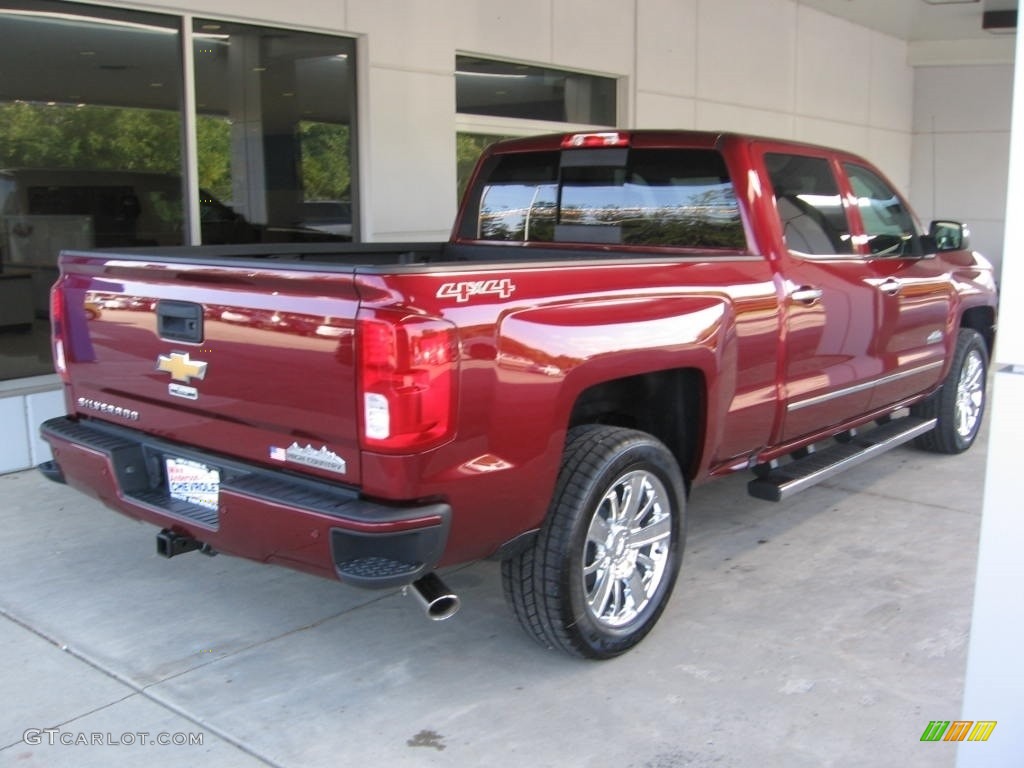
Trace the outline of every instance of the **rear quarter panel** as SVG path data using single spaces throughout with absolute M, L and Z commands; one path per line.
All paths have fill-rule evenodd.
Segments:
M 708 255 L 658 259 L 642 258 L 550 264 L 473 266 L 470 272 L 455 268 L 418 274 L 362 276 L 361 290 L 381 305 L 405 301 L 405 310 L 442 317 L 458 326 L 461 349 L 458 430 L 451 443 L 413 457 L 363 453 L 364 493 L 385 498 L 408 498 L 411 494 L 443 497 L 451 503 L 455 516 L 447 558 L 453 561 L 486 555 L 521 532 L 541 525 L 557 476 L 570 413 L 579 395 L 593 385 L 639 374 L 683 368 L 696 370 L 707 384 L 704 413 L 687 415 L 689 423 L 701 432 L 701 458 L 693 473 L 697 480 L 766 443 L 775 419 L 778 310 L 775 286 L 766 261 L 755 256 Z M 470 295 L 451 286 L 490 281 L 496 292 Z

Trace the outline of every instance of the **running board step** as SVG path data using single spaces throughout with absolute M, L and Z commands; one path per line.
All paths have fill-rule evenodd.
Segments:
M 936 420 L 909 416 L 889 421 L 870 430 L 853 436 L 848 442 L 839 442 L 773 469 L 748 483 L 748 491 L 751 496 L 768 501 L 780 501 L 924 434 L 934 428 Z

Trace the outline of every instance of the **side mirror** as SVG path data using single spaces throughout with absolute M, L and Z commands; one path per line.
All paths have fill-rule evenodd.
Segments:
M 968 227 L 960 222 L 941 220 L 936 220 L 931 222 L 928 235 L 922 238 L 922 244 L 926 253 L 949 251 L 965 250 L 970 247 L 970 232 Z

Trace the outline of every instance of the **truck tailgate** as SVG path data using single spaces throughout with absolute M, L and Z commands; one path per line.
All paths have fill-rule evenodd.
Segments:
M 68 407 L 77 414 L 137 429 L 166 440 L 273 467 L 297 470 L 348 484 L 358 484 L 360 476 L 354 371 L 354 321 L 358 304 L 353 267 L 218 262 L 201 264 L 70 252 L 63 254 L 54 301 L 62 301 L 64 354 L 71 384 Z

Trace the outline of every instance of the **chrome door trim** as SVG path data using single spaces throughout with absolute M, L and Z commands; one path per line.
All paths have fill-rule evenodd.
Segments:
M 787 412 L 793 412 L 805 408 L 821 404 L 828 401 L 853 394 L 880 386 L 908 377 L 928 372 L 943 365 L 944 361 L 937 361 L 867 381 L 835 391 L 792 402 L 787 404 Z

